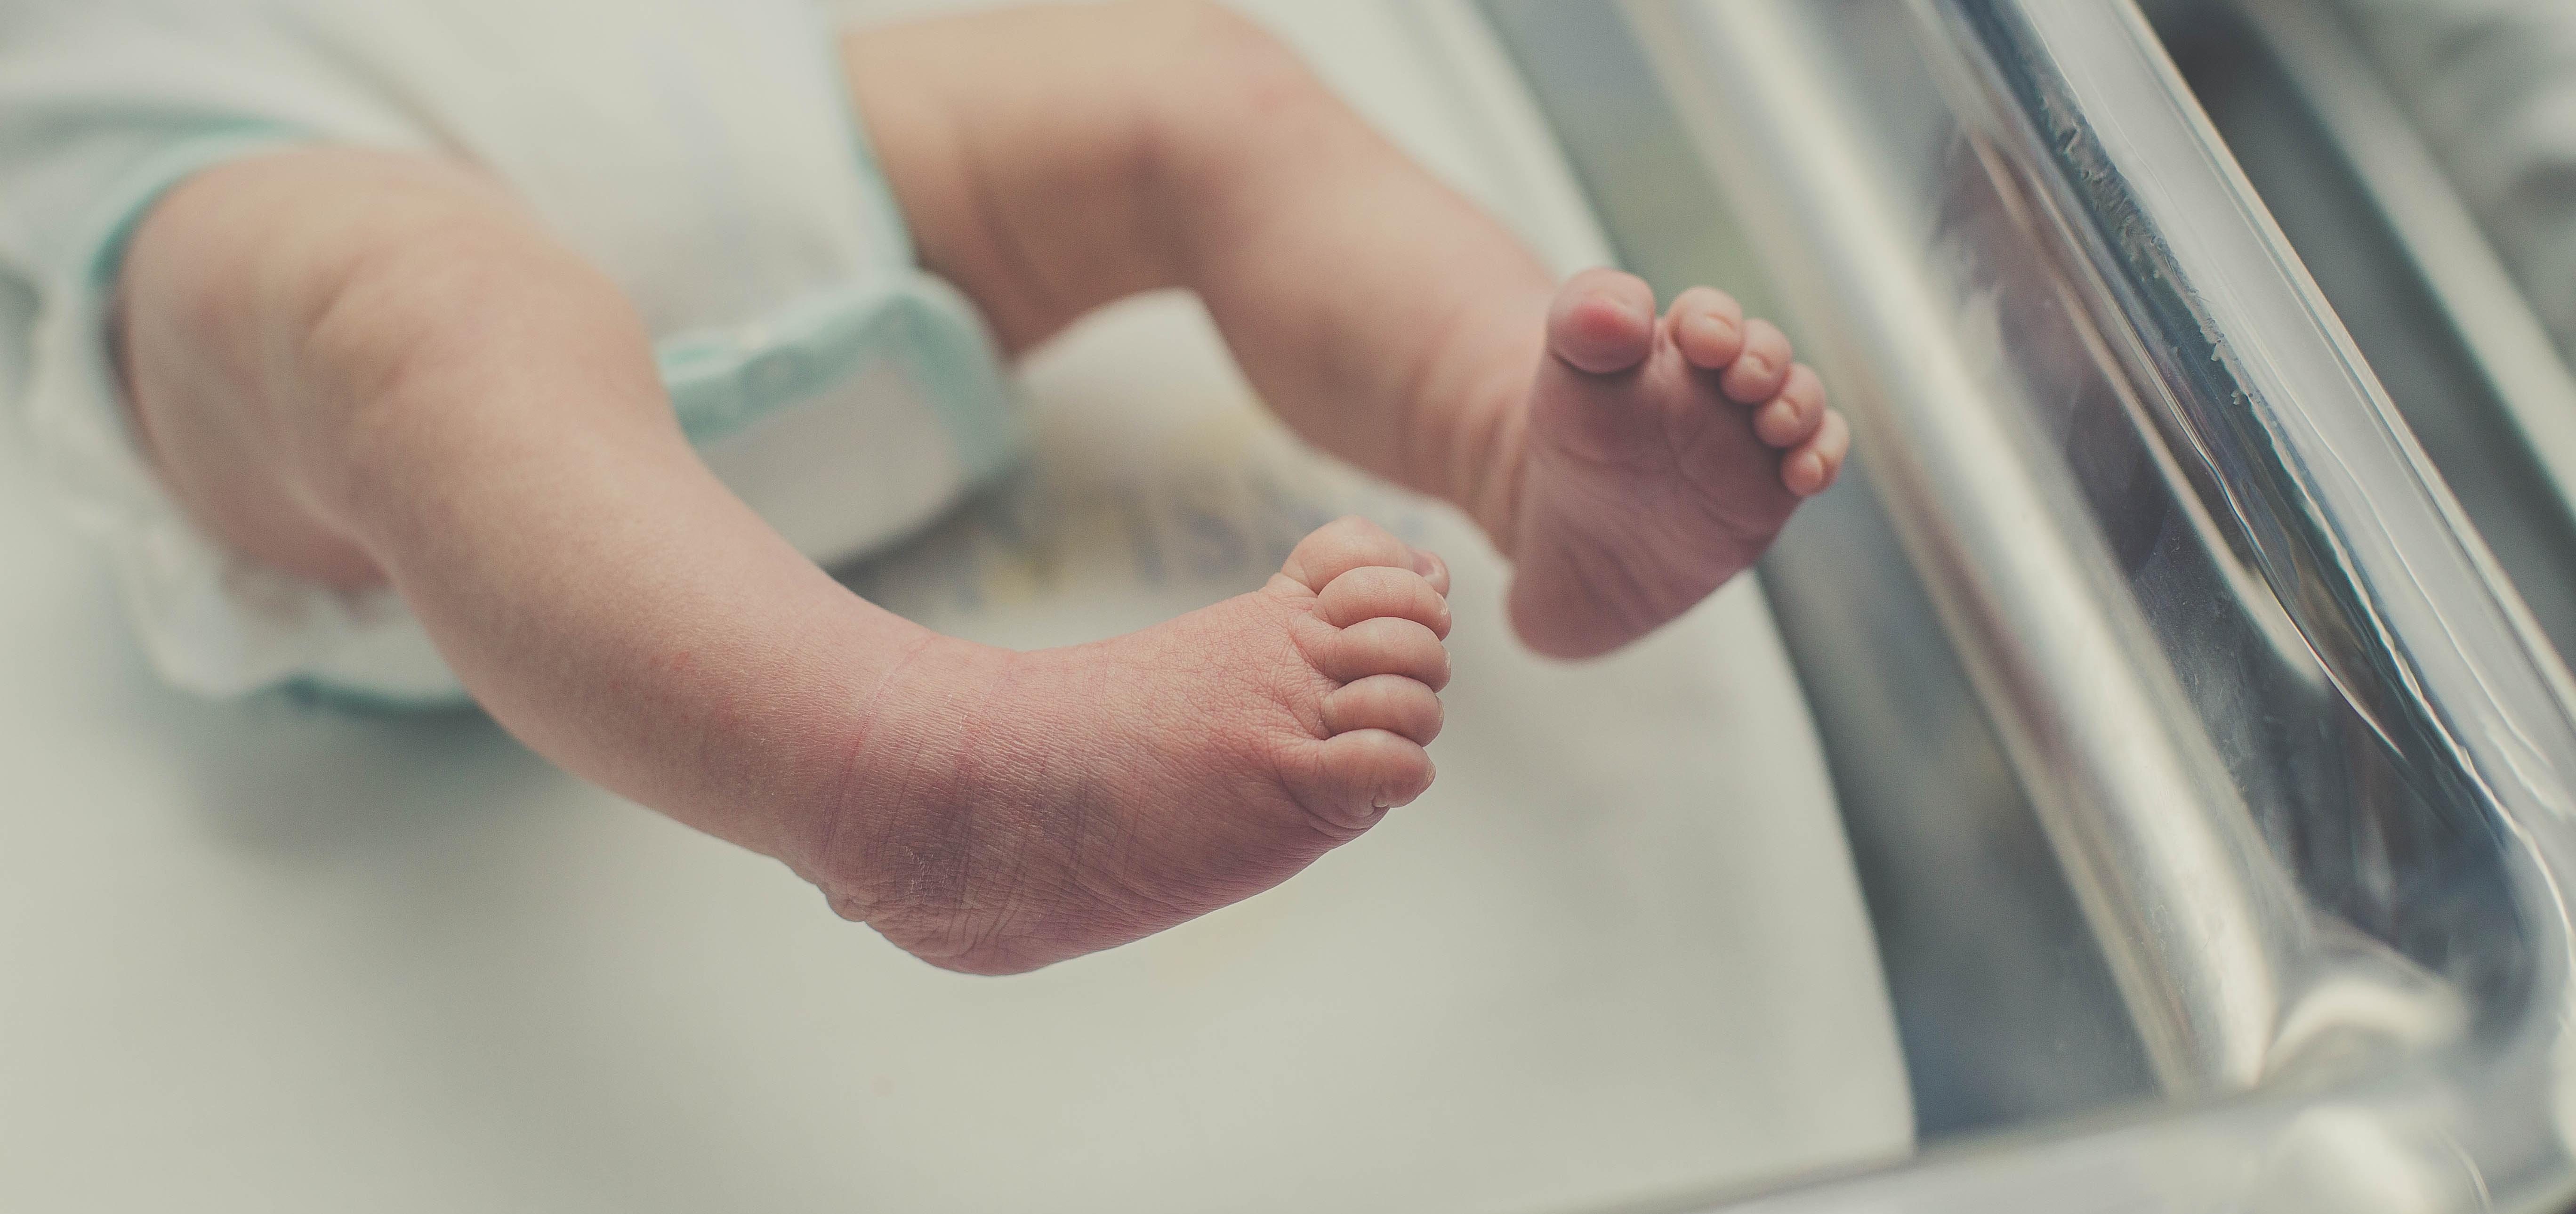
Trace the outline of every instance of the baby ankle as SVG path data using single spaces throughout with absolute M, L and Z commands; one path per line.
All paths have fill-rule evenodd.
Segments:
M 1026 656 L 933 635 L 917 643 L 868 689 L 854 712 L 848 741 L 814 800 L 820 819 L 797 856 L 782 857 L 801 875 L 824 890 L 837 914 L 884 928 L 894 921 L 953 913 L 963 906 L 978 842 L 975 817 L 1009 793 L 993 786 L 988 774 L 1012 768 L 994 759 L 995 751 L 1017 751 L 1028 724 L 1022 704 L 1004 701 Z

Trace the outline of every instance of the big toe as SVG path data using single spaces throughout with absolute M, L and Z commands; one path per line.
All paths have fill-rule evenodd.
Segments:
M 1611 270 L 1592 270 L 1571 279 L 1556 296 L 1548 322 L 1548 345 L 1553 355 L 1579 370 L 1598 376 L 1631 370 L 1643 362 L 1651 350 L 1658 320 L 1654 293 L 1648 285 L 1633 275 Z
M 1339 734 L 1320 743 L 1314 750 L 1308 802 L 1314 813 L 1336 827 L 1356 831 L 1372 826 L 1387 810 L 1408 805 L 1429 789 L 1437 772 L 1424 747 L 1388 730 L 1368 729 Z

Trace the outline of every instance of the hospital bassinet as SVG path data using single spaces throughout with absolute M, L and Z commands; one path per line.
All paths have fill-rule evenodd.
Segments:
M 2576 405 L 2563 367 L 2332 13 L 2306 0 L 2179 0 L 2144 14 L 2125 0 L 1725 0 L 1597 5 L 1486 3 L 1625 258 L 1665 286 L 1759 269 L 1857 425 L 1863 474 L 1800 521 L 1762 572 L 1822 729 L 1893 996 L 1924 1153 L 1902 1166 L 1722 1207 L 1775 1210 L 2559 1210 L 2576 1194 L 2568 881 L 2576 851 L 2576 736 L 2560 649 L 2576 641 L 2576 566 L 2566 503 Z

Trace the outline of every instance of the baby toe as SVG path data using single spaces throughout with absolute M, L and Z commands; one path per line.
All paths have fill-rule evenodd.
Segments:
M 1802 497 L 1814 496 L 1830 487 L 1838 477 L 1846 458 L 1850 442 L 1850 431 L 1847 423 L 1839 413 L 1827 410 L 1814 438 L 1785 456 L 1782 465 L 1782 480 L 1785 487 Z
M 1426 747 L 1440 734 L 1445 714 L 1439 697 L 1425 684 L 1399 675 L 1381 674 L 1349 683 L 1326 696 L 1321 707 L 1326 730 L 1335 735 L 1362 730 L 1383 730 Z
M 1577 275 L 1559 291 L 1551 310 L 1547 328 L 1549 349 L 1561 360 L 1579 370 L 1596 375 L 1622 373 L 1639 365 L 1650 351 L 1657 320 L 1654 292 L 1640 278 L 1604 268 Z
M 1729 398 L 1742 405 L 1756 405 L 1770 400 L 1781 391 L 1792 363 L 1792 349 L 1786 335 L 1768 320 L 1756 319 L 1747 322 L 1742 352 L 1726 370 L 1719 385 Z
M 1707 287 L 1694 287 L 1680 294 L 1670 310 L 1668 323 L 1677 347 L 1688 361 L 1704 370 L 1722 370 L 1731 365 L 1745 348 L 1745 319 L 1741 304 L 1725 292 Z
M 1375 523 L 1356 516 L 1348 516 L 1313 531 L 1298 544 L 1282 567 L 1282 573 L 1317 594 L 1350 570 L 1368 567 L 1390 567 L 1422 573 L 1439 572 L 1445 576 L 1445 567 L 1428 554 L 1418 552 Z
M 1440 639 L 1430 628 L 1410 619 L 1377 616 L 1334 631 L 1321 645 L 1316 655 L 1319 672 L 1336 682 L 1353 683 L 1379 674 L 1402 675 L 1436 692 L 1445 689 L 1452 675 L 1450 657 Z
M 1795 447 L 1814 437 L 1823 422 L 1826 411 L 1825 396 L 1820 378 L 1802 363 L 1792 366 L 1779 395 L 1755 411 L 1753 422 L 1755 431 L 1764 443 L 1776 449 Z
M 1446 638 L 1452 623 L 1451 609 L 1425 576 L 1408 570 L 1382 566 L 1370 566 L 1350 570 L 1331 581 L 1318 596 L 1317 613 L 1328 623 L 1344 629 L 1368 619 L 1388 617 L 1413 621 L 1430 630 L 1437 637 Z

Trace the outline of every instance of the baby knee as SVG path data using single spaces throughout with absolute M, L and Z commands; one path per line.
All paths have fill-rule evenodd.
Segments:
M 1258 22 L 1215 0 L 1148 0 L 1135 10 L 1153 24 L 1167 64 L 1154 78 L 1159 86 L 1157 125 L 1170 163 L 1182 165 L 1227 165 L 1246 152 L 1261 155 L 1340 104 L 1295 51 Z

